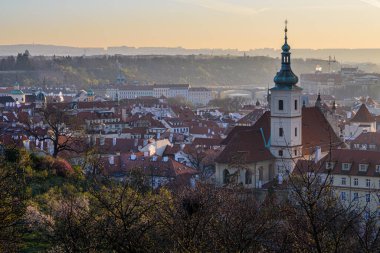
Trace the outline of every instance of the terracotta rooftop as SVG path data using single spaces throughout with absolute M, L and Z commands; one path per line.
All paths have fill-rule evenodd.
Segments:
M 366 133 L 362 133 L 355 139 L 350 143 L 354 144 L 371 144 L 380 145 L 380 133 L 378 132 L 368 132 Z
M 349 175 L 362 176 L 375 176 L 380 178 L 380 173 L 376 171 L 376 165 L 380 165 L 380 152 L 376 151 L 353 150 L 345 149 L 339 149 L 335 150 L 332 150 L 330 154 L 326 156 L 317 163 L 310 161 L 302 160 L 298 161 L 296 168 L 293 173 L 300 173 L 312 170 L 323 173 L 329 172 L 326 166 L 326 162 L 333 162 L 334 164 L 331 174 Z M 349 170 L 342 170 L 342 163 L 349 163 L 351 166 Z M 367 171 L 359 171 L 360 164 L 367 164 L 368 166 Z
M 375 122 L 375 118 L 368 110 L 365 104 L 362 104 L 361 106 L 355 115 L 350 121 L 351 122 L 363 122 L 368 123 Z
M 244 126 L 244 127 L 239 126 L 234 128 L 229 134 L 226 139 L 223 140 L 221 144 L 226 146 L 221 155 L 217 158 L 217 162 L 224 163 L 229 163 L 234 153 L 244 153 L 243 158 L 246 162 L 252 162 L 272 159 L 273 157 L 269 150 L 265 145 L 267 143 L 270 136 L 270 111 L 266 111 L 263 115 L 253 126 L 248 127 Z M 303 154 L 306 155 L 313 153 L 316 146 L 320 146 L 323 153 L 329 150 L 330 146 L 335 147 L 341 145 L 341 141 L 336 134 L 320 110 L 314 106 L 309 108 L 303 108 L 302 115 L 302 132 Z

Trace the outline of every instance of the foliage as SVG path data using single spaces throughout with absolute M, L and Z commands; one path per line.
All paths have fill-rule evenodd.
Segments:
M 290 192 L 272 191 L 266 195 L 261 191 L 248 191 L 238 186 L 231 185 L 223 188 L 199 182 L 195 188 L 178 188 L 174 191 L 163 189 L 153 191 L 146 187 L 147 179 L 136 171 L 130 179 L 122 182 L 105 178 L 93 173 L 86 177 L 77 174 L 67 162 L 47 157 L 37 157 L 28 153 L 24 150 L 19 150 L 19 159 L 15 162 L 10 162 L 2 158 L 0 164 L 0 252 L 182 252 L 378 252 L 380 245 L 380 230 L 376 216 L 365 218 L 358 208 L 353 209 L 342 204 L 332 192 L 328 177 L 320 180 L 317 173 L 295 174 L 289 178 Z M 63 166 L 63 173 L 59 172 L 58 166 Z

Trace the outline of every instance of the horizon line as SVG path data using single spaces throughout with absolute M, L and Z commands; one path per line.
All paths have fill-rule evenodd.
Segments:
M 256 50 L 261 50 L 265 49 L 270 50 L 281 51 L 281 47 L 278 48 L 268 47 L 252 48 L 245 50 L 237 48 L 201 48 L 203 47 L 197 48 L 189 48 L 181 46 L 133 46 L 127 45 L 109 46 L 105 47 L 95 46 L 91 46 L 87 47 L 70 45 L 56 44 L 52 44 L 46 43 L 48 44 L 38 43 L 19 43 L 15 44 L 0 44 L 0 47 L 28 46 L 34 46 L 57 47 L 64 47 L 76 49 L 100 49 L 106 51 L 113 48 L 120 48 L 125 47 L 133 49 L 159 48 L 168 49 L 173 49 L 196 50 L 233 50 L 238 51 L 243 53 Z M 377 47 L 361 48 L 360 47 L 354 48 L 345 47 L 339 48 L 335 47 L 317 48 L 313 48 L 302 47 L 298 48 L 292 48 L 292 50 L 315 50 L 313 51 L 322 50 L 376 50 L 380 49 L 380 47 L 375 48 Z

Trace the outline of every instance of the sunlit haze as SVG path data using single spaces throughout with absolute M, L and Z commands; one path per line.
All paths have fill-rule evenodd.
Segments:
M 283 25 L 283 20 L 288 18 L 290 42 L 293 48 L 380 48 L 380 0 L 322 0 L 318 1 L 302 0 L 267 0 L 263 1 L 251 0 L 95 0 L 2 0 L 0 12 L 1 29 L 0 44 L 49 44 L 88 47 L 103 47 L 127 45 L 139 47 L 152 46 L 198 48 L 236 48 L 242 50 L 260 48 L 278 48 L 281 43 L 279 38 Z

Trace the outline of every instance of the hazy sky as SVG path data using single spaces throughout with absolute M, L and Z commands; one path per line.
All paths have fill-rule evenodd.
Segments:
M 237 48 L 243 50 L 252 48 L 279 47 L 282 43 L 283 23 L 286 17 L 289 21 L 289 30 L 290 44 L 294 48 L 380 48 L 380 0 L 230 0 L 1 0 L 0 17 L 0 44 L 22 44 L 26 43 L 67 45 L 89 47 L 101 47 L 127 45 L 132 46 L 159 46 L 195 48 Z

